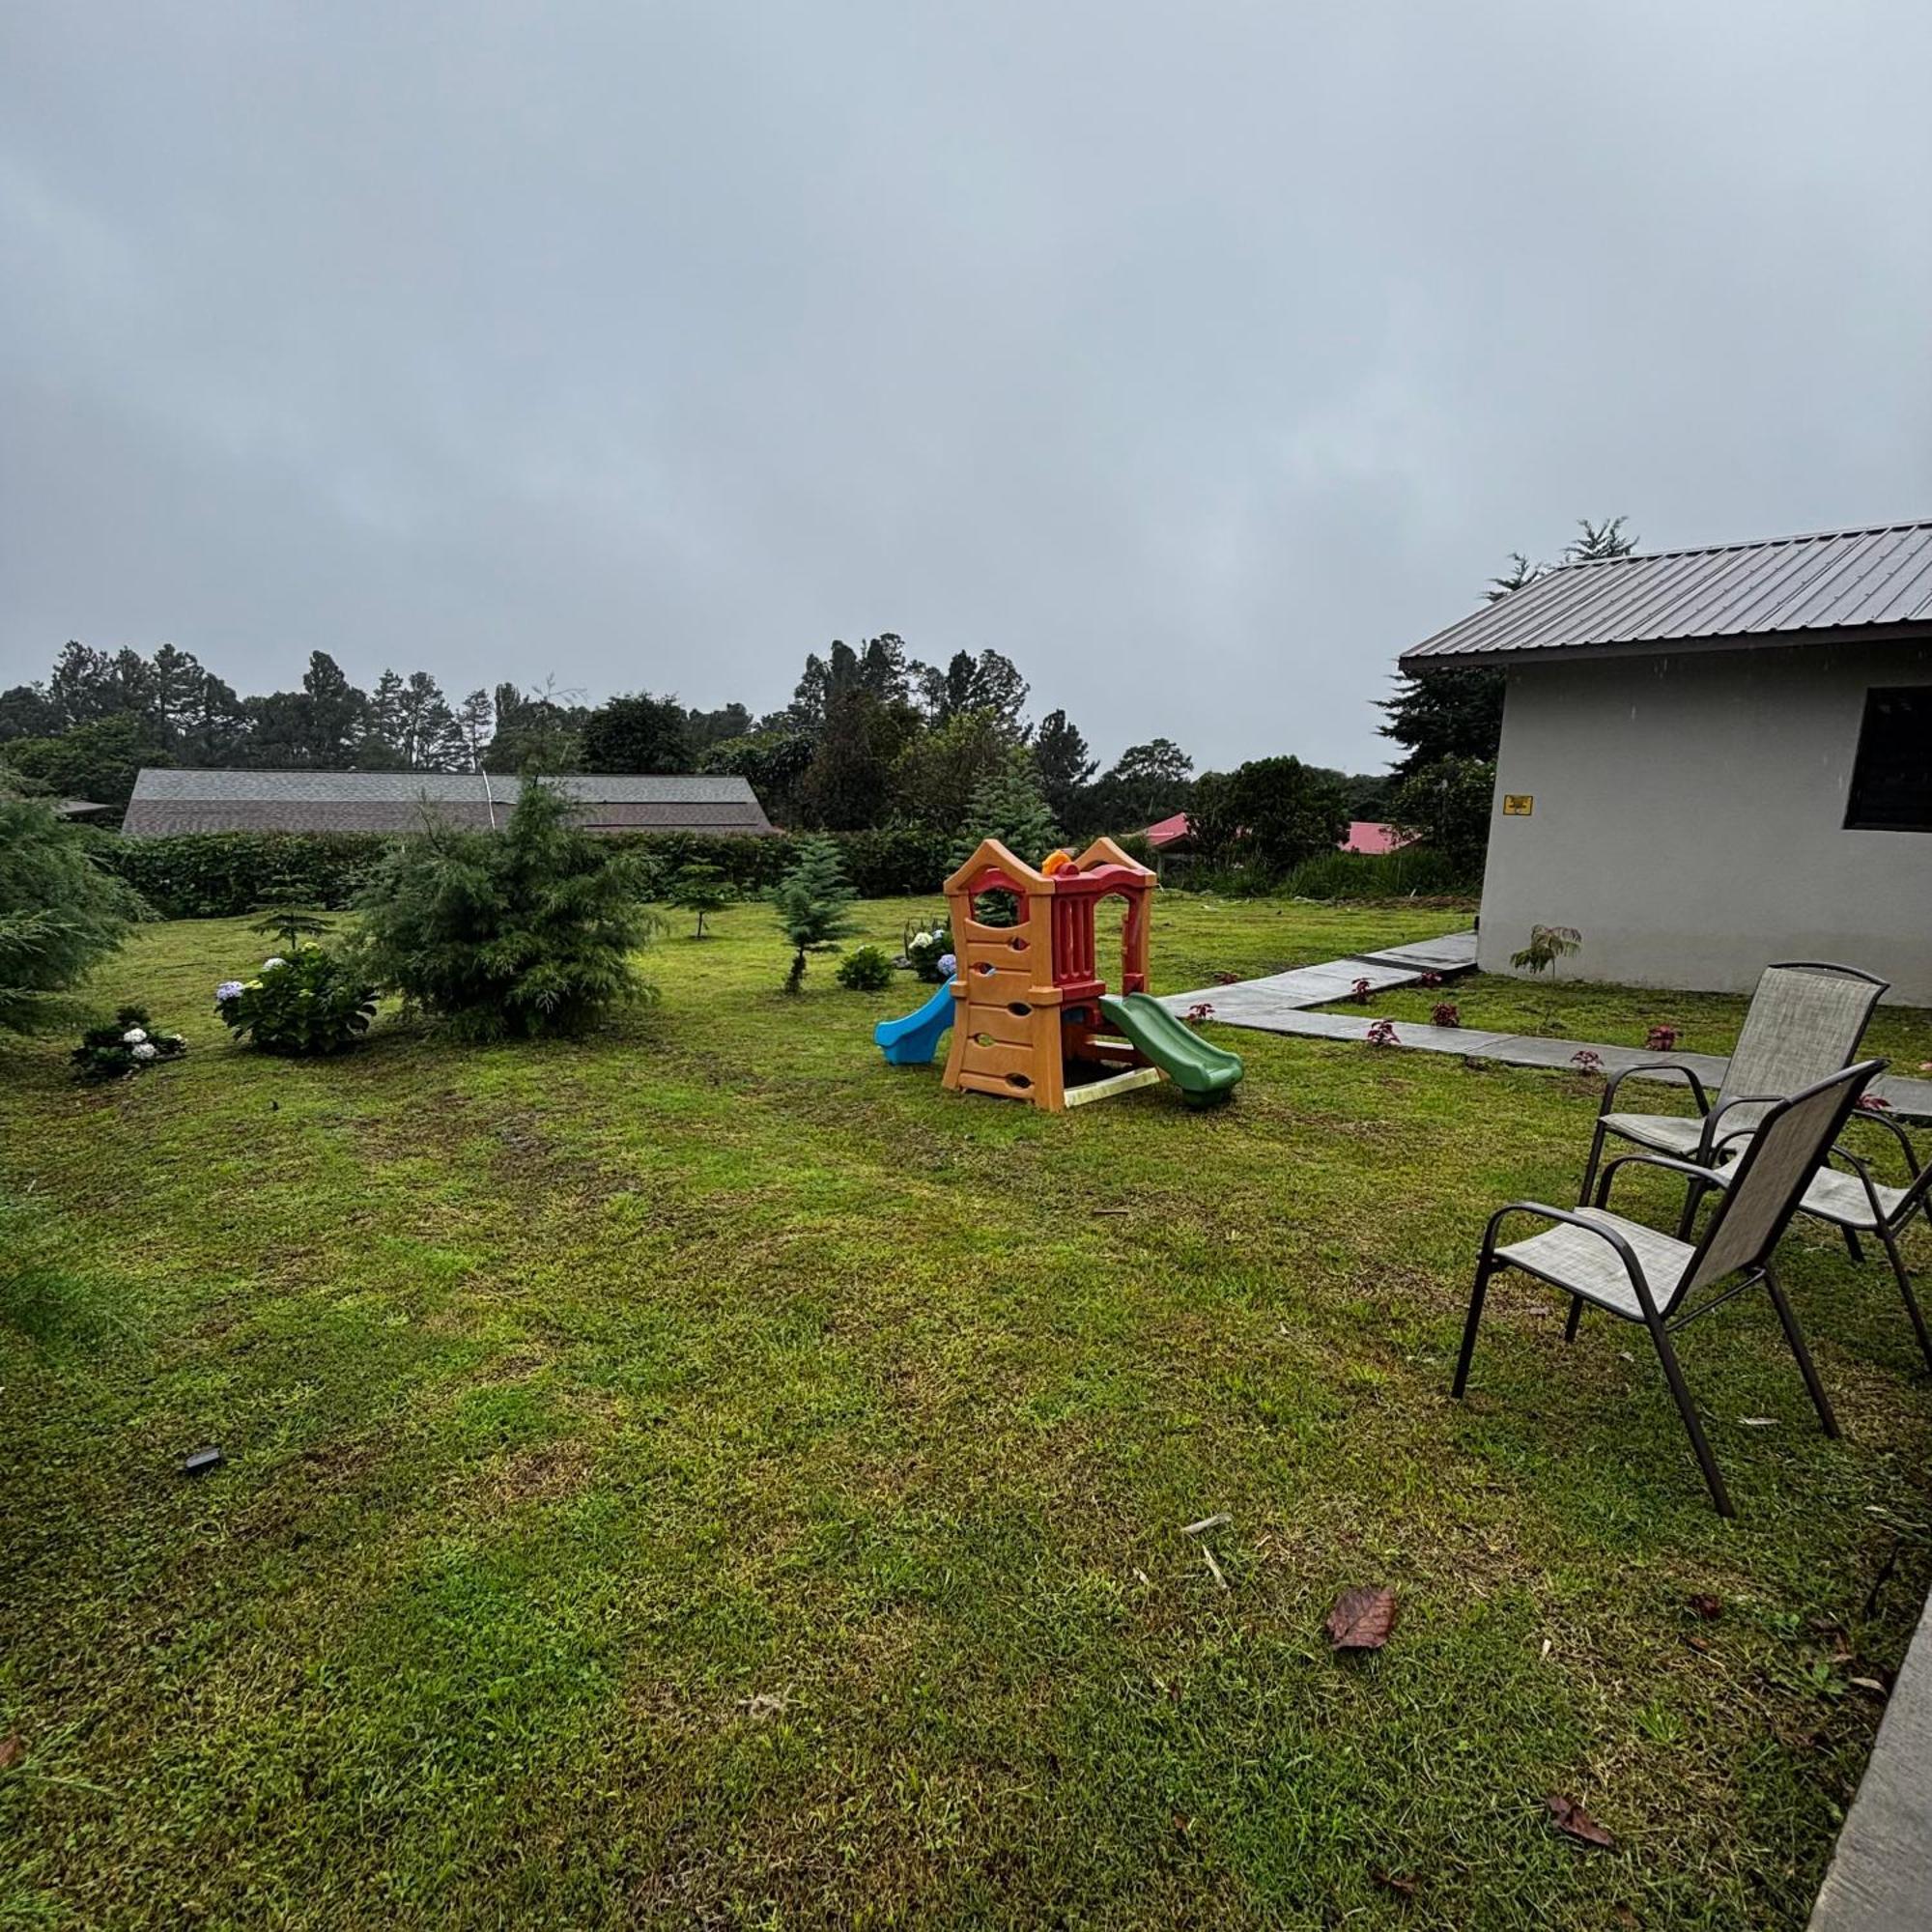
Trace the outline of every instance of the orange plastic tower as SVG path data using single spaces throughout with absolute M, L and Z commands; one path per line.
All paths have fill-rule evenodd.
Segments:
M 1101 898 L 1118 895 L 1125 899 L 1121 992 L 1148 991 L 1149 903 L 1158 878 L 1105 837 L 1050 874 L 1022 862 L 998 840 L 986 839 L 946 882 L 957 969 L 952 988 L 957 1005 L 945 1081 L 947 1087 L 1022 1100 L 1054 1112 L 1068 1107 L 1067 1063 L 1126 1070 L 1137 1086 L 1159 1078 L 1146 1058 L 1122 1042 L 1100 1040 L 1099 997 L 1109 990 L 1095 970 L 1094 909 Z M 1020 921 L 1013 926 L 985 925 L 973 916 L 977 895 L 1002 891 L 1020 901 Z M 1130 1082 L 1119 1078 L 1073 1088 L 1088 1096 Z

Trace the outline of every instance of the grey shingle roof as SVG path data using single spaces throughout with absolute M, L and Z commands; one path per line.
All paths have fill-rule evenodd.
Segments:
M 1457 622 L 1404 654 L 1404 668 L 1520 661 L 1524 655 L 1559 651 L 1640 651 L 1679 642 L 1749 642 L 1888 626 L 1932 630 L 1932 521 L 1625 557 L 1564 566 Z
M 130 837 L 156 837 L 205 831 L 343 831 L 404 832 L 417 827 L 426 809 L 443 823 L 483 828 L 501 823 L 519 794 L 519 781 L 509 777 L 431 773 L 146 769 L 139 774 L 122 830 Z M 760 835 L 773 830 L 747 780 L 731 776 L 573 775 L 554 781 L 583 803 L 582 822 L 591 829 L 682 831 Z

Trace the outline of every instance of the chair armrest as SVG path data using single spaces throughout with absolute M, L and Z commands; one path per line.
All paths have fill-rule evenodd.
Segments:
M 1911 1179 L 1917 1179 L 1920 1172 L 1920 1165 L 1910 1137 L 1901 1123 L 1885 1113 L 1871 1109 L 1855 1107 L 1847 1119 L 1847 1127 L 1855 1122 L 1882 1127 L 1891 1133 L 1899 1143 Z
M 1617 1090 L 1626 1079 L 1637 1075 L 1679 1075 L 1689 1083 L 1699 1113 L 1707 1116 L 1711 1109 L 1709 1094 L 1692 1068 L 1673 1063 L 1648 1063 L 1628 1067 L 1612 1075 L 1606 1080 L 1599 1116 L 1610 1112 Z
M 1842 1147 L 1833 1147 L 1827 1155 L 1827 1164 L 1841 1162 L 1852 1171 L 1863 1187 L 1876 1228 L 1884 1229 L 1889 1222 L 1902 1228 L 1922 1200 L 1932 1199 L 1932 1165 L 1915 1172 L 1897 1207 L 1888 1215 L 1881 1203 L 1868 1161 Z
M 1851 1171 L 1862 1186 L 1875 1228 L 1883 1229 L 1887 1225 L 1888 1217 L 1877 1193 L 1869 1163 L 1860 1156 L 1835 1146 L 1827 1152 L 1826 1165 L 1840 1162 Z
M 1777 1105 L 1790 1096 L 1781 1094 L 1758 1094 L 1754 1095 L 1736 1095 L 1724 1100 L 1708 1116 L 1702 1138 L 1702 1151 L 1707 1158 L 1714 1156 L 1720 1146 L 1727 1141 L 1740 1138 L 1748 1139 L 1755 1131 L 1755 1127 L 1740 1127 L 1719 1133 L 1719 1125 L 1724 1114 L 1741 1105 Z
M 1728 1185 L 1728 1179 L 1719 1170 L 1670 1156 L 1644 1152 L 1619 1156 L 1605 1166 L 1598 1188 L 1595 1205 L 1600 1208 L 1606 1208 L 1614 1176 L 1619 1169 L 1632 1164 L 1642 1164 L 1660 1167 L 1690 1178 L 1708 1186 L 1722 1188 Z
M 1632 1244 L 1621 1235 L 1576 1211 L 1532 1201 L 1519 1201 L 1507 1204 L 1491 1217 L 1484 1236 L 1483 1258 L 1486 1262 L 1495 1256 L 1495 1233 L 1505 1218 L 1514 1213 L 1526 1213 L 1581 1229 L 1605 1240 L 1621 1258 L 1642 1309 L 1649 1320 L 1657 1320 L 1657 1310 L 1637 1254 Z

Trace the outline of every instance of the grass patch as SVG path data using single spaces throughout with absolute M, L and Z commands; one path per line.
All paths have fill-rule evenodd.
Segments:
M 923 992 L 846 993 L 819 959 L 794 1001 L 768 910 L 747 905 L 652 955 L 664 999 L 584 1040 L 459 1050 L 388 1016 L 339 1063 L 286 1064 L 235 1049 L 209 1009 L 213 984 L 260 951 L 241 921 L 149 927 L 101 979 L 101 1004 L 137 997 L 190 1036 L 185 1063 L 99 1093 L 71 1084 L 58 1041 L 0 1051 L 0 1723 L 27 1751 L 0 1779 L 0 1924 L 289 1925 L 1107 1923 L 1535 1925 L 1801 1924 L 1880 1712 L 1848 1679 L 1895 1666 L 1926 1586 L 1932 1406 L 1889 1283 L 1813 1233 L 1793 1236 L 1788 1275 L 1847 1432 L 1823 1440 L 1768 1309 L 1745 1302 L 1686 1335 L 1686 1364 L 1744 1515 L 1715 1518 L 1655 1368 L 1601 1321 L 1565 1351 L 1554 1299 L 1500 1284 L 1466 1406 L 1445 1394 L 1481 1219 L 1501 1199 L 1574 1189 L 1595 1099 L 1569 1077 L 1242 1032 L 1250 1076 L 1231 1109 L 1196 1116 L 1156 1091 L 1060 1118 L 942 1091 L 936 1070 L 884 1067 L 869 1030 Z M 1174 894 L 1157 900 L 1152 959 L 1161 990 L 1264 973 L 1453 929 L 1456 912 L 1224 902 Z M 1572 987 L 1463 981 L 1464 1022 L 1499 1026 L 1505 999 L 1578 1038 L 1619 1038 L 1648 1013 L 1716 1052 L 1734 1004 Z M 1337 1664 L 1320 1635 L 1333 1595 L 1363 1580 L 1402 1589 L 1403 1627 L 1380 1658 Z M 1541 1803 L 1558 1788 L 1585 1802 L 1621 1847 L 1587 1855 L 1550 1832 Z M 1221 1510 L 1223 1590 L 1178 1525 Z M 864 906 L 864 936 L 892 946 L 916 903 Z M 228 1461 L 195 1483 L 177 1464 L 211 1439 Z M 1406 1907 L 1377 1874 L 1416 1881 Z

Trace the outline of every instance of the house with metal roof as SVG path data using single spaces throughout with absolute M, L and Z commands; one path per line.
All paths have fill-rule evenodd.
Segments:
M 1746 991 L 1772 959 L 1827 959 L 1859 966 L 1890 980 L 1892 1001 L 1932 1006 L 1932 521 L 1584 562 L 1556 569 L 1413 647 L 1400 661 L 1409 675 L 1501 672 L 1505 702 L 1481 923 L 1479 965 L 1504 973 L 1535 924 L 1576 928 L 1582 947 L 1562 970 L 1607 982 Z
M 405 833 L 421 829 L 426 817 L 459 829 L 497 830 L 505 823 L 521 790 L 518 779 L 480 773 L 274 771 L 143 768 L 123 823 L 124 837 L 148 838 L 214 831 Z M 597 832 L 679 832 L 760 837 L 774 831 L 747 780 L 725 776 L 571 775 L 551 781 L 580 802 L 582 824 Z

